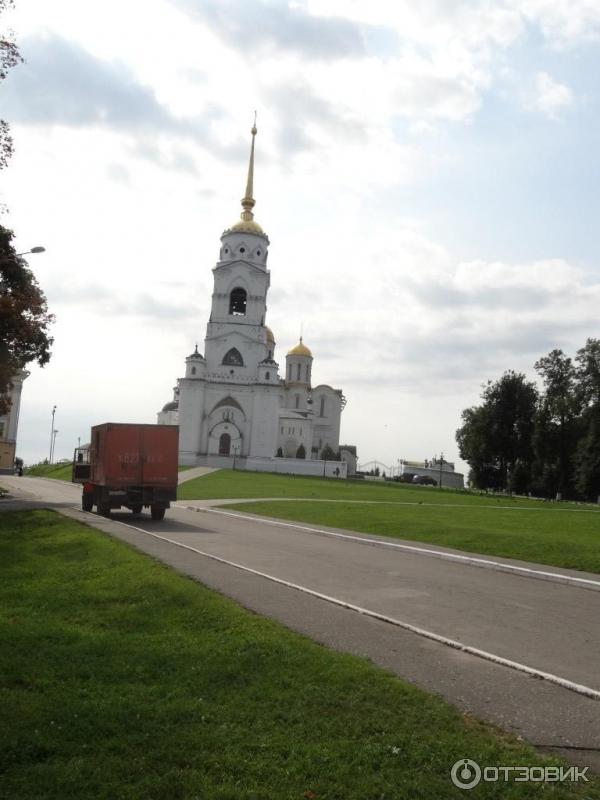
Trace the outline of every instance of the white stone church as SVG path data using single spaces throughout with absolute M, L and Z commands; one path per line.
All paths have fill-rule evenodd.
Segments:
M 266 324 L 267 296 L 271 275 L 267 267 L 269 238 L 254 218 L 253 180 L 256 127 L 253 127 L 247 183 L 240 220 L 222 233 L 219 260 L 213 269 L 214 279 L 211 312 L 207 327 L 203 355 L 197 349 L 185 359 L 185 376 L 177 381 L 173 398 L 158 414 L 158 424 L 179 424 L 180 463 L 187 465 L 218 464 L 236 457 L 241 468 L 346 476 L 346 464 L 338 462 L 316 463 L 327 445 L 337 453 L 339 446 L 340 420 L 345 401 L 342 391 L 323 384 L 311 386 L 313 355 L 302 339 L 287 352 L 285 376 L 280 375 L 275 353 L 276 343 L 274 334 Z

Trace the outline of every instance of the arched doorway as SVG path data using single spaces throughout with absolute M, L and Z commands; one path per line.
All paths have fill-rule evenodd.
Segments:
M 230 454 L 231 444 L 231 437 L 229 433 L 222 433 L 219 439 L 219 455 L 227 456 Z

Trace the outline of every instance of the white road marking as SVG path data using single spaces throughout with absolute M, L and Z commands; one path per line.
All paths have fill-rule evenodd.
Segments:
M 200 508 L 192 506 L 186 506 L 187 510 L 200 511 L 263 523 L 268 525 L 295 529 L 335 538 L 348 540 L 372 546 L 380 546 L 422 554 L 496 570 L 518 574 L 527 577 L 563 583 L 577 587 L 600 591 L 600 580 L 596 580 L 584 578 L 509 564 L 484 558 L 457 554 L 414 545 L 383 541 L 378 539 L 337 532 L 291 523 L 278 521 L 254 515 L 248 515 L 238 512 L 230 512 L 212 508 Z
M 600 691 L 558 676 L 468 645 L 397 619 L 322 593 L 246 566 L 198 549 L 169 538 L 123 522 L 113 520 L 114 523 L 122 525 L 143 534 L 166 542 L 195 553 L 201 556 L 298 591 L 371 618 L 391 624 L 420 636 L 468 654 L 552 683 L 595 700 L 600 700 Z M 88 514 L 77 508 L 82 514 Z

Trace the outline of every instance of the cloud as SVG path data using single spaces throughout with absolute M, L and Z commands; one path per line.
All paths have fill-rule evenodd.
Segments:
M 556 119 L 562 111 L 573 105 L 573 91 L 566 85 L 554 80 L 548 73 L 541 71 L 536 74 L 534 94 L 532 101 L 532 107 L 551 119 Z
M 51 304 L 56 311 L 57 317 L 61 318 L 61 306 L 78 310 L 85 309 L 87 313 L 93 313 L 103 317 L 135 317 L 157 322 L 173 322 L 185 324 L 202 317 L 205 310 L 195 305 L 190 299 L 190 285 L 177 282 L 163 282 L 163 290 L 161 299 L 146 292 L 116 291 L 99 284 L 90 283 L 82 284 L 53 282 L 46 287 L 46 293 Z M 208 287 L 203 286 L 194 291 L 193 296 L 210 297 Z M 163 298 L 168 293 L 172 294 L 170 301 Z
M 193 16 L 200 19 L 230 47 L 238 48 L 252 57 L 270 51 L 286 51 L 308 58 L 327 60 L 361 56 L 366 52 L 361 26 L 341 17 L 317 17 L 309 13 L 297 3 L 284 3 L 277 0 L 254 0 L 242 2 L 238 0 L 177 0 L 178 5 Z
M 280 150 L 287 155 L 293 155 L 306 150 L 314 149 L 319 146 L 309 132 L 323 134 L 336 142 L 339 146 L 340 142 L 363 143 L 367 141 L 367 128 L 347 107 L 340 107 L 318 95 L 308 83 L 298 82 L 292 87 L 287 84 L 279 84 L 266 88 L 264 92 L 266 104 L 275 110 L 279 125 L 279 132 L 276 138 Z
M 597 41 L 600 37 L 600 6 L 596 0 L 508 0 L 508 4 L 520 12 L 529 22 L 537 25 L 545 37 L 551 44 L 562 47 L 588 41 Z

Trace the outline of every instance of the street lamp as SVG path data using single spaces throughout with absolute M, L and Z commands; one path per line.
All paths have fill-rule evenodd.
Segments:
M 51 412 L 52 418 L 50 444 L 49 463 L 52 464 L 53 447 L 54 439 L 54 425 L 55 413 L 58 406 L 54 405 Z
M 442 473 L 444 461 L 444 457 L 443 452 L 441 452 L 440 457 L 440 479 L 439 483 L 440 489 L 442 486 Z
M 239 449 L 238 446 L 234 446 L 233 449 L 233 470 L 235 470 L 236 466 L 236 457 Z
M 51 463 L 53 463 L 54 454 L 56 437 L 59 431 L 56 429 L 54 429 L 53 432 L 53 436 L 52 455 L 52 459 Z
M 17 257 L 20 257 L 29 254 L 35 254 L 45 252 L 45 247 L 41 246 L 35 246 L 29 250 L 21 253 L 16 253 Z

